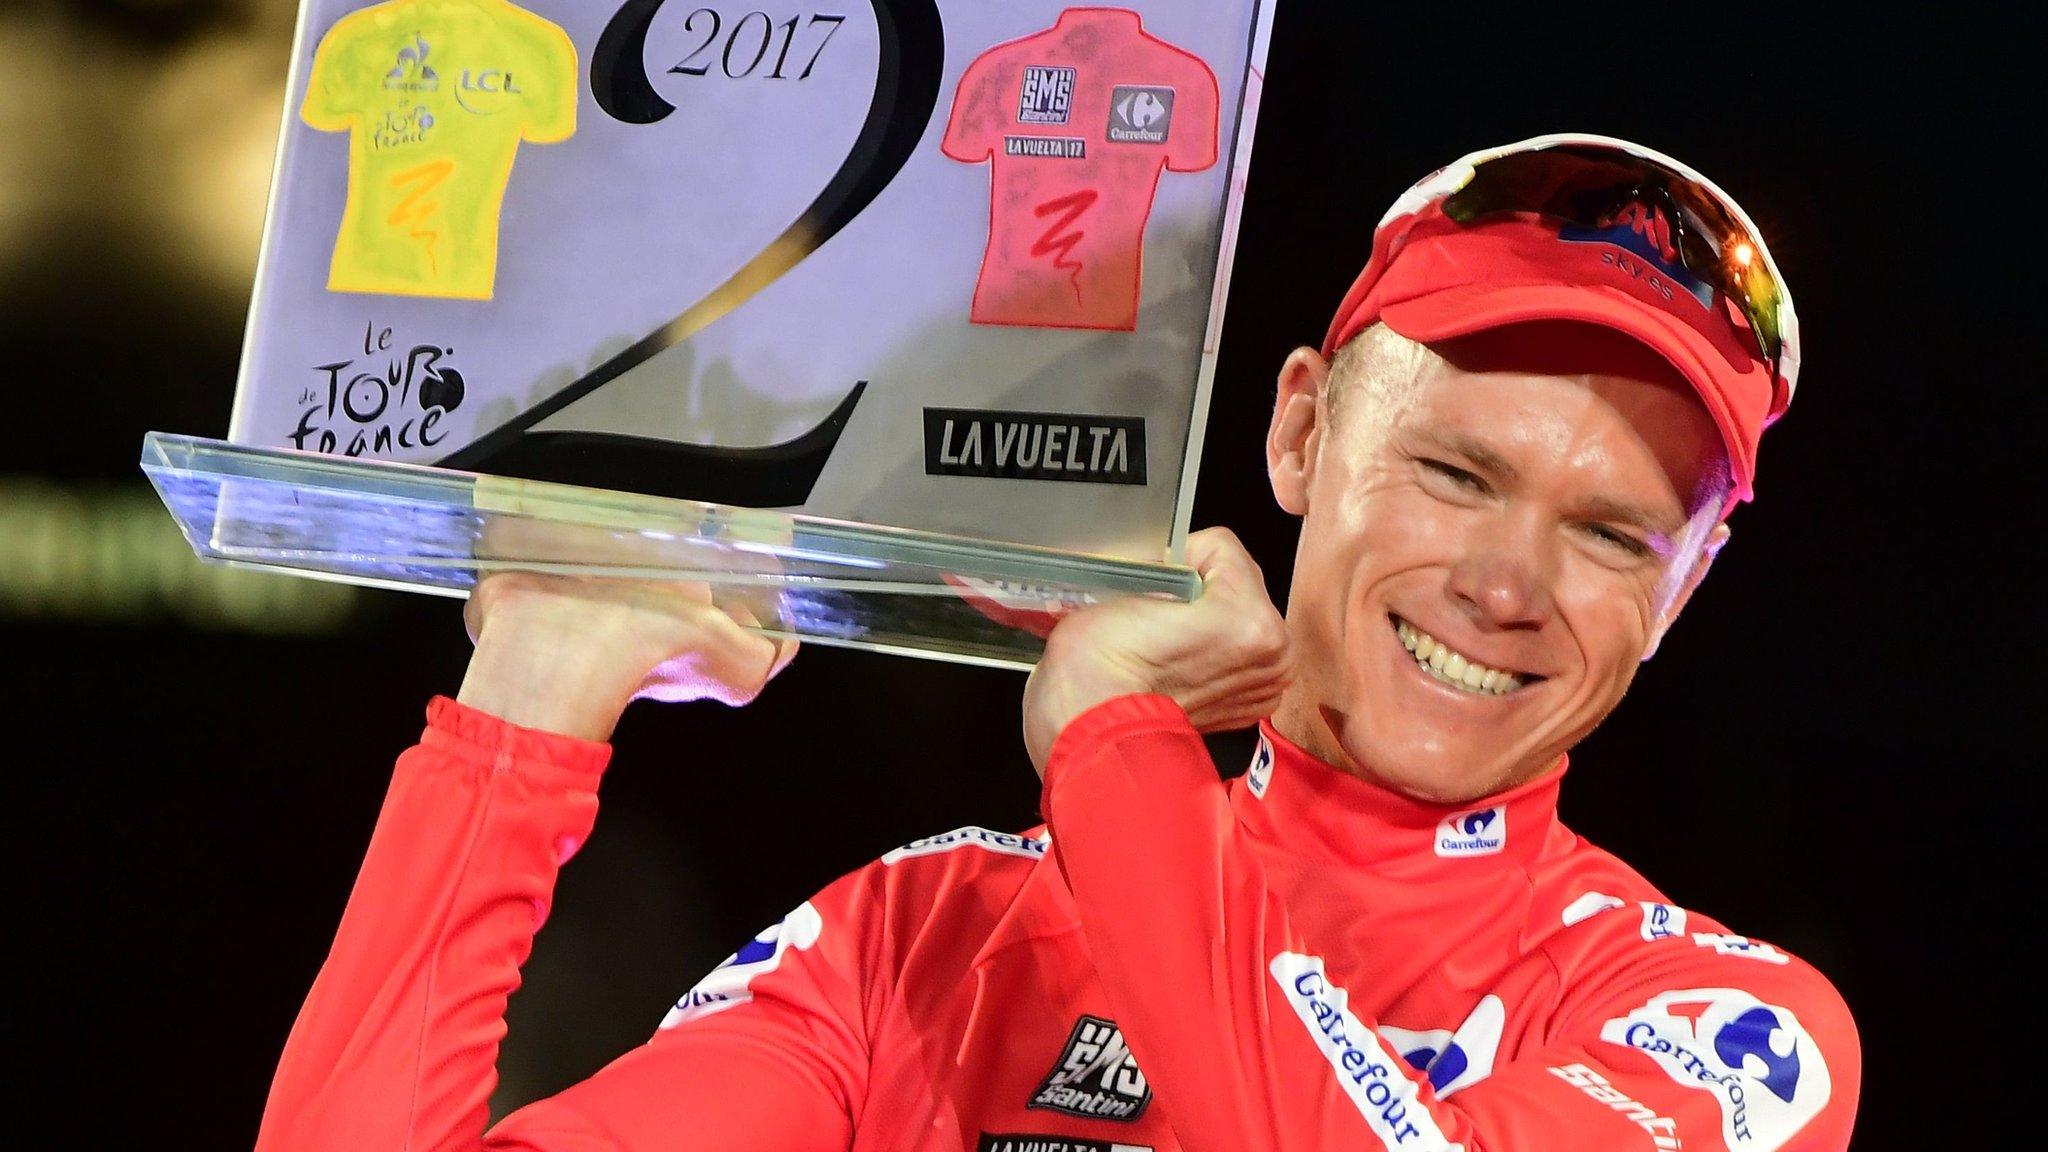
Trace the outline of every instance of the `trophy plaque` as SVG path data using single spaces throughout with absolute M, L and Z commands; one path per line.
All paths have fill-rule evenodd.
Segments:
M 1193 598 L 1200 580 L 1180 563 L 1275 0 L 1134 0 L 1101 8 L 1031 0 L 855 0 L 787 5 L 697 0 L 304 0 L 229 438 L 148 435 L 142 465 L 202 558 L 352 582 L 462 596 L 485 572 L 507 569 L 697 581 L 762 628 L 819 642 L 1026 667 L 1062 610 L 1120 595 Z

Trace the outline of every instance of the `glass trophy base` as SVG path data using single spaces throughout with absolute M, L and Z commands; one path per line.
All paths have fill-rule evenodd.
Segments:
M 796 636 L 808 642 L 1018 669 L 1034 665 L 1053 622 L 1073 607 L 1136 594 L 1190 601 L 1201 587 L 1193 569 L 783 513 L 283 449 L 249 447 L 210 439 L 151 432 L 145 436 L 141 464 L 196 553 L 205 560 L 368 586 L 464 597 L 482 575 L 499 570 L 678 581 L 704 586 L 715 603 L 766 632 Z

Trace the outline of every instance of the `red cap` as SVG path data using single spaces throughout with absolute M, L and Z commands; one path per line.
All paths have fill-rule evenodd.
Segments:
M 1376 231 L 1370 260 L 1338 308 L 1322 348 L 1326 359 L 1375 320 L 1413 341 L 1432 343 L 1507 325 L 1535 321 L 1577 321 L 1607 327 L 1639 340 L 1671 363 L 1695 387 L 1725 440 L 1735 487 L 1727 506 L 1752 498 L 1758 443 L 1771 414 L 1775 381 L 1747 338 L 1747 323 L 1729 302 L 1688 287 L 1686 274 L 1660 261 L 1650 240 L 1631 240 L 1627 223 L 1605 233 L 1561 237 L 1559 225 L 1520 215 L 1462 226 L 1443 215 L 1439 203 L 1429 203 L 1412 212 L 1392 216 Z

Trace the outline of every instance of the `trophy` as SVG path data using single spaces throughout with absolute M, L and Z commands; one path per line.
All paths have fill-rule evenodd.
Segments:
M 1129 594 L 1192 599 L 1200 580 L 1178 561 L 1185 540 L 1274 0 L 1135 0 L 1104 8 L 1027 0 L 879 0 L 833 5 L 690 0 L 304 0 L 229 438 L 148 434 L 141 463 L 196 551 L 206 560 L 459 597 L 497 569 L 695 581 L 767 630 L 832 644 L 1015 667 L 1033 664 L 1052 623 L 1071 607 Z

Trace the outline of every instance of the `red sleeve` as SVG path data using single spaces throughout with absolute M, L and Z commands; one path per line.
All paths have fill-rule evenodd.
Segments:
M 771 942 L 763 963 L 723 985 L 724 1011 L 664 1032 L 582 1084 L 516 1113 L 485 1134 L 505 1006 L 549 903 L 557 871 L 591 832 L 608 747 L 516 727 L 446 699 L 434 701 L 422 742 L 402 755 L 334 944 L 292 1031 L 272 1086 L 257 1144 L 259 1152 L 548 1150 L 552 1152 L 651 1152 L 672 1147 L 677 1131 L 701 1134 L 712 1147 L 751 1144 L 797 1150 L 846 1148 L 865 1067 L 857 943 L 848 932 L 805 931 L 806 947 Z M 814 901 L 856 903 L 858 879 L 849 878 Z
M 1002 50 L 1000 46 L 984 53 L 970 64 L 959 81 L 942 144 L 942 152 L 951 159 L 967 163 L 980 163 L 992 158 L 995 142 L 1007 120 L 997 72 Z
M 1615 969 L 1596 988 L 1560 990 L 1564 1017 L 1543 1041 L 1450 1099 L 1441 1099 L 1355 1009 L 1311 942 L 1299 938 L 1237 826 L 1206 748 L 1179 709 L 1164 696 L 1129 696 L 1107 702 L 1074 721 L 1057 739 L 1047 767 L 1044 801 L 1055 853 L 1080 909 L 1086 941 L 1119 1023 L 1186 1150 L 1366 1148 L 1511 1152 L 1574 1152 L 1587 1148 L 1821 1152 L 1846 1148 L 1861 1072 L 1854 1027 L 1833 988 L 1806 966 L 1766 964 L 1701 949 L 1651 950 L 1654 964 Z M 1786 1065 L 1803 1051 L 1806 1066 L 1789 1089 Z
M 1212 69 L 1200 57 L 1175 50 L 1181 57 L 1167 167 L 1175 172 L 1192 172 L 1205 170 L 1215 164 L 1218 158 L 1220 125 L 1220 97 L 1217 79 Z

